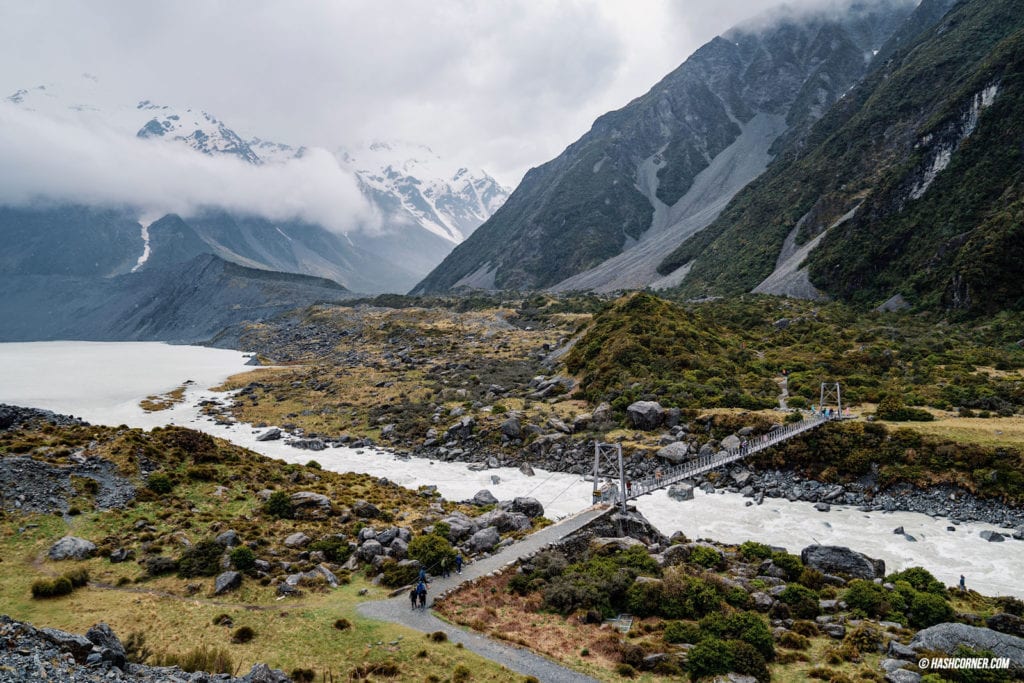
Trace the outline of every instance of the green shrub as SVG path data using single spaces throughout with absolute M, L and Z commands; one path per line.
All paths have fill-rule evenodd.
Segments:
M 784 648 L 798 650 L 807 650 L 810 646 L 810 640 L 806 636 L 794 631 L 785 631 L 779 638 L 779 645 Z
M 72 582 L 66 577 L 62 576 L 52 579 L 40 579 L 33 582 L 31 586 L 31 593 L 33 598 L 38 599 L 42 599 L 67 595 L 71 594 L 74 589 Z
M 453 568 L 456 554 L 447 538 L 441 536 L 435 533 L 416 536 L 409 543 L 407 553 L 410 558 L 418 561 L 432 574 L 439 573 L 442 562 L 444 559 L 448 568 Z
M 728 645 L 731 652 L 732 662 L 731 671 L 755 677 L 761 683 L 768 683 L 771 677 L 764 657 L 755 647 L 742 640 L 729 640 Z
M 739 550 L 742 557 L 748 561 L 769 559 L 772 556 L 773 552 L 770 546 L 754 541 L 746 541 L 740 545 Z
M 446 642 L 449 639 L 446 633 L 442 631 L 435 631 L 427 635 L 433 642 L 438 643 Z
M 894 584 L 900 581 L 905 581 L 916 590 L 943 596 L 947 596 L 947 590 L 944 584 L 933 576 L 930 572 L 921 567 L 911 567 L 907 569 L 887 576 L 887 581 Z
M 700 640 L 701 634 L 700 627 L 693 623 L 682 621 L 672 621 L 667 624 L 663 632 L 663 637 L 666 642 L 671 643 L 696 643 Z
M 233 566 L 238 570 L 242 572 L 251 572 L 255 567 L 256 557 L 252 550 L 248 547 L 243 545 L 235 548 L 230 552 L 230 559 Z
M 797 582 L 802 585 L 812 590 L 819 590 L 823 588 L 825 584 L 823 573 L 815 569 L 806 566 L 801 572 Z
M 347 541 L 343 538 L 336 536 L 330 536 L 325 538 L 315 541 L 308 546 L 309 551 L 318 551 L 323 552 L 326 559 L 331 562 L 339 564 L 345 563 L 351 554 L 352 550 Z
M 161 472 L 157 472 L 152 474 L 147 478 L 146 483 L 147 488 L 153 492 L 160 495 L 165 495 L 171 493 L 174 488 L 174 484 L 170 477 L 166 474 Z
M 408 585 L 412 583 L 416 580 L 418 573 L 418 568 L 414 565 L 400 565 L 397 561 L 392 558 L 387 558 L 380 567 L 380 573 L 384 574 L 381 583 L 388 587 L 396 587 Z
M 725 563 L 722 554 L 715 549 L 707 546 L 697 545 L 691 552 L 689 558 L 689 562 L 709 569 L 714 568 L 723 568 Z
M 452 683 L 465 683 L 471 679 L 471 671 L 465 664 L 457 664 L 453 670 L 452 675 Z
M 632 665 L 625 663 L 620 663 L 616 665 L 616 673 L 620 676 L 627 678 L 633 678 L 637 675 L 637 671 Z
M 288 494 L 282 491 L 274 491 L 271 495 L 264 506 L 264 511 L 271 516 L 281 518 L 292 518 L 294 514 L 294 507 Z
M 291 673 L 291 678 L 294 683 L 313 683 L 316 676 L 314 669 L 304 668 L 294 668 Z
M 786 574 L 787 581 L 797 581 L 803 570 L 803 564 L 799 557 L 785 552 L 772 552 L 771 559 L 773 564 L 783 570 Z
M 338 630 L 346 630 L 351 628 L 351 623 L 348 619 L 340 618 L 335 620 L 333 627 Z
M 792 614 L 798 618 L 805 619 L 813 619 L 819 615 L 819 598 L 816 592 L 799 584 L 789 584 L 783 592 L 779 595 L 779 599 L 790 607 Z
M 232 635 L 231 642 L 237 644 L 241 644 L 249 642 L 255 637 L 256 633 L 250 626 L 242 626 L 235 630 Z
M 213 540 L 205 540 L 197 543 L 191 547 L 186 549 L 179 558 L 177 564 L 179 576 L 183 578 L 190 578 L 204 576 L 215 576 L 221 571 L 220 560 L 224 552 L 223 546 Z
M 955 615 L 952 608 L 942 596 L 924 592 L 919 592 L 914 595 L 910 605 L 909 616 L 910 624 L 917 628 L 925 628 L 940 623 L 951 621 Z
M 879 619 L 887 615 L 892 609 L 889 591 L 883 587 L 863 579 L 850 581 L 844 594 L 843 599 L 851 609 L 858 610 L 868 617 Z
M 317 460 L 311 460 L 306 463 L 306 467 L 311 469 L 322 470 L 322 466 Z
M 186 475 L 189 479 L 197 481 L 213 481 L 217 479 L 218 473 L 216 468 L 210 465 L 198 465 L 196 466 L 191 466 L 186 469 Z
M 90 575 L 88 570 L 83 567 L 73 569 L 64 573 L 63 577 L 68 579 L 74 588 L 82 587 L 88 584 L 90 580 Z
M 706 638 L 694 646 L 688 653 L 687 668 L 690 674 L 691 680 L 695 681 L 701 677 L 727 673 L 731 670 L 733 662 L 731 649 L 727 643 L 716 638 Z

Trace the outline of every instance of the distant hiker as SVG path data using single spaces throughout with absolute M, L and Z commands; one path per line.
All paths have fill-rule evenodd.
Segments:
M 426 600 L 427 588 L 425 583 L 421 581 L 417 584 L 416 591 L 418 598 L 420 607 L 425 609 Z
M 631 493 L 632 484 L 631 480 L 627 480 L 626 483 L 626 487 L 627 495 L 630 495 Z
M 656 481 L 659 485 L 660 484 L 662 477 L 662 472 L 660 469 L 656 469 L 655 474 Z
M 427 579 L 426 570 L 422 566 L 419 571 L 418 578 L 418 583 L 425 583 Z
M 410 595 L 409 593 L 411 604 L 411 609 L 415 609 L 417 605 L 418 593 L 417 588 L 415 587 L 410 590 Z
M 448 564 L 448 560 L 447 556 L 443 556 L 440 560 L 441 575 L 443 579 L 449 576 Z
M 461 575 L 461 573 L 463 562 L 463 558 L 461 553 L 457 553 L 455 560 L 455 565 L 457 574 Z
M 960 575 L 959 584 L 959 588 L 961 592 L 966 591 L 965 580 L 965 579 L 964 575 Z

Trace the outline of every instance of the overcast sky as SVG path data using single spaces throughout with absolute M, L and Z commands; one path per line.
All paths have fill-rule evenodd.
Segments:
M 41 84 L 57 85 L 92 73 L 111 102 L 132 103 L 142 99 L 208 110 L 243 135 L 330 149 L 376 139 L 398 139 L 429 145 L 443 157 L 486 170 L 505 184 L 513 187 L 529 167 L 545 162 L 586 131 L 596 117 L 639 96 L 705 42 L 741 20 L 779 3 L 775 0 L 519 0 L 355 1 L 343 0 L 249 0 L 97 1 L 0 0 L 0 96 Z

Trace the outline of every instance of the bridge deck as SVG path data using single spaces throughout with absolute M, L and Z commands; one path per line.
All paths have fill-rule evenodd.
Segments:
M 711 455 L 701 456 L 694 460 L 667 469 L 663 469 L 654 475 L 638 480 L 631 481 L 625 496 L 626 500 L 631 500 L 656 490 L 745 458 L 816 428 L 829 421 L 842 418 L 826 418 L 821 415 L 797 423 L 791 424 L 754 439 L 744 446 Z

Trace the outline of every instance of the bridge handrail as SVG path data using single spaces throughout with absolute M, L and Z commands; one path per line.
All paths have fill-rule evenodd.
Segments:
M 800 422 L 783 426 L 757 438 L 752 442 L 737 448 L 726 449 L 725 454 L 708 454 L 639 480 L 630 482 L 624 494 L 626 499 L 632 499 L 676 482 L 736 461 L 757 453 L 819 426 L 829 421 L 842 418 L 827 418 L 823 416 L 817 416 Z

